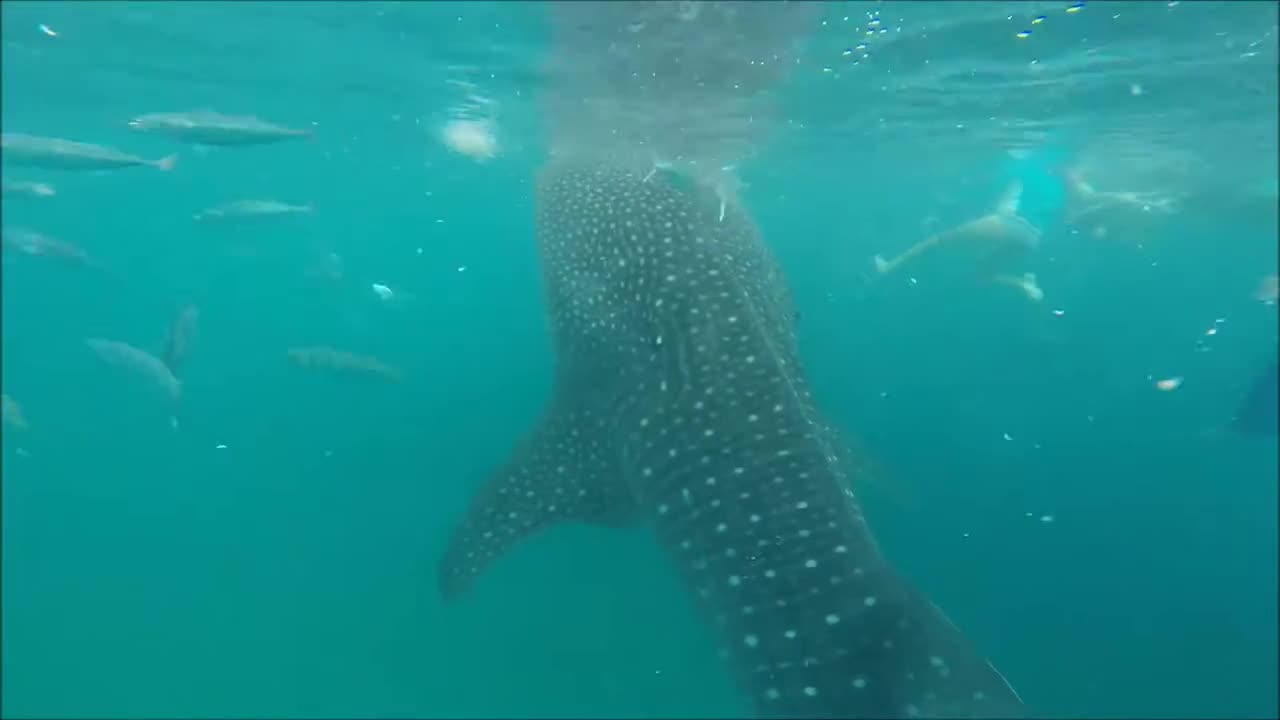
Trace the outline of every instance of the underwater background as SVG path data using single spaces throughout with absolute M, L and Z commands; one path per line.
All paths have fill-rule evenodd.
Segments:
M 533 226 L 533 179 L 544 158 L 547 16 L 541 3 L 401 3 L 7 2 L 0 4 L 0 126 L 11 132 L 99 143 L 150 158 L 180 153 L 172 171 L 67 172 L 3 165 L 4 179 L 49 182 L 56 195 L 3 199 L 4 227 L 34 229 L 82 247 L 97 263 L 83 268 L 4 248 L 1 385 L 22 414 L 2 430 L 2 708 L 4 717 L 726 717 L 748 712 L 647 531 L 564 526 L 533 538 L 491 568 L 463 599 L 442 603 L 435 566 L 473 491 L 535 419 L 549 391 L 552 367 Z M 818 401 L 866 465 L 854 482 L 886 555 L 990 656 L 1038 716 L 1276 717 L 1277 711 L 1277 435 L 1242 431 L 1232 417 L 1277 352 L 1276 300 L 1258 287 L 1277 270 L 1277 6 L 1273 3 L 858 3 L 823 3 L 787 81 L 777 88 L 777 128 L 739 168 L 740 198 L 781 263 L 798 306 L 801 349 Z M 872 260 L 989 211 L 1014 175 L 1029 207 L 1040 201 L 1036 276 L 1045 298 L 1031 303 L 1015 289 L 974 283 L 965 257 L 936 256 L 903 273 L 877 278 Z M 313 131 L 310 138 L 257 147 L 204 149 L 133 131 L 128 120 L 147 112 L 207 110 L 250 115 Z M 1167 193 L 1176 209 L 1108 233 L 1068 228 L 1059 215 L 1061 165 L 1083 167 L 1098 188 Z M 199 307 L 199 330 L 176 407 L 138 375 L 101 361 L 83 340 L 109 337 L 157 353 L 172 317 L 187 302 Z M 250 197 L 314 206 L 307 215 L 218 227 L 192 221 L 205 208 Z M 401 383 L 290 363 L 289 349 L 336 347 L 397 367 Z M 460 120 L 491 132 L 496 152 L 470 152 L 446 131 Z

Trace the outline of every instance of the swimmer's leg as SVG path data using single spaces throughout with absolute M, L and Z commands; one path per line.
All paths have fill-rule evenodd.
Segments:
M 1026 272 L 1019 276 L 1007 274 L 999 274 L 991 276 L 991 280 L 997 284 L 1006 285 L 1021 290 L 1030 301 L 1037 302 L 1043 301 L 1044 293 L 1038 284 L 1035 273 Z
M 983 242 L 995 239 L 1005 232 L 1006 218 L 1017 217 L 1023 195 L 1023 185 L 1021 181 L 1015 181 L 1003 192 L 992 212 L 933 235 L 921 241 L 893 259 L 888 259 L 876 254 L 874 261 L 877 272 L 881 274 L 888 274 L 906 262 L 945 242 L 968 238 L 979 242 Z
M 882 274 L 887 274 L 903 263 L 916 257 L 944 243 L 967 242 L 978 244 L 986 244 L 990 243 L 1003 244 L 1002 238 L 1009 233 L 1009 224 L 1007 216 L 997 213 L 991 213 L 937 233 L 921 241 L 892 260 L 886 260 L 877 254 L 875 261 L 877 271 Z
M 1035 245 L 1022 239 L 1004 238 L 989 246 L 976 260 L 975 269 L 981 281 L 988 281 L 1017 288 L 1023 292 L 1030 300 L 1037 302 L 1042 300 L 1044 294 L 1037 282 L 1036 275 L 1030 271 L 1016 274 L 1010 272 L 1010 268 L 1025 267 L 1031 260 Z
M 953 229 L 937 233 L 917 243 L 896 257 L 887 260 L 879 254 L 874 257 L 875 268 L 879 274 L 887 274 L 894 271 L 903 264 L 923 254 L 955 234 Z

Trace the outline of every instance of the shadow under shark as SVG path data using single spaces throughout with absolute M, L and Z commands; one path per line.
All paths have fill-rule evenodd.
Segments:
M 650 524 L 704 619 L 714 627 L 724 655 L 760 717 L 1013 717 L 1025 714 L 1022 702 L 1005 680 L 934 605 L 897 576 L 880 553 L 847 481 L 839 445 L 815 406 L 798 358 L 790 293 L 750 218 L 734 203 L 726 209 L 716 192 L 683 176 L 634 164 L 602 162 L 577 156 L 550 160 L 537 181 L 537 227 L 556 364 L 553 394 L 539 423 L 474 498 L 437 571 L 444 596 L 455 598 L 492 562 L 522 539 L 561 521 L 616 525 L 638 521 Z

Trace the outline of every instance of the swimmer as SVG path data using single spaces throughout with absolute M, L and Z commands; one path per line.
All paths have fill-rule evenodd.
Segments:
M 1175 198 L 1160 193 L 1098 190 L 1085 178 L 1080 168 L 1070 168 L 1064 174 L 1066 197 L 1064 218 L 1067 224 L 1098 238 L 1103 238 L 1114 234 L 1111 230 L 1122 228 L 1129 234 L 1140 231 L 1151 215 L 1167 215 L 1176 211 Z
M 1006 175 L 1014 176 L 1000 200 L 989 213 L 928 237 L 891 260 L 878 255 L 874 259 L 877 272 L 883 275 L 894 272 L 907 262 L 939 246 L 965 246 L 979 250 L 977 264 L 979 273 L 989 281 L 1019 289 L 1030 301 L 1039 302 L 1045 297 L 1034 273 L 1025 271 L 1023 266 L 1039 246 L 1043 228 L 1055 223 L 1063 205 L 1062 179 L 1052 171 L 1053 152 L 1040 151 L 1011 153 Z

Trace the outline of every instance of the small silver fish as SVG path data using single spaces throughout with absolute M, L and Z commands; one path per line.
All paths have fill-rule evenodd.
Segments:
M 174 166 L 178 156 L 173 154 L 158 160 L 150 160 L 109 147 L 61 139 L 14 133 L 2 133 L 0 137 L 0 152 L 6 162 L 48 169 L 69 170 L 109 170 L 140 166 L 149 166 L 164 171 L 170 171 Z
M 189 353 L 195 337 L 199 313 L 196 306 L 189 304 L 182 307 L 172 321 L 165 342 L 162 354 L 162 361 L 176 377 L 179 372 L 181 366 Z
M 384 363 L 376 357 L 360 355 L 324 346 L 310 346 L 289 348 L 286 354 L 290 362 L 297 366 L 355 373 L 373 376 L 394 383 L 399 383 L 404 379 L 400 370 Z
M 84 342 L 109 364 L 125 368 L 142 376 L 162 389 L 171 399 L 176 401 L 180 395 L 181 383 L 165 364 L 159 359 L 147 352 L 122 342 L 97 338 L 88 338 Z
M 97 263 L 80 247 L 72 243 L 52 237 L 25 228 L 5 227 L 0 232 L 0 246 L 31 256 L 43 256 L 55 258 L 71 264 L 86 267 L 98 267 Z
M 293 205 L 273 200 L 241 200 L 204 210 L 194 215 L 195 221 L 208 221 L 271 217 L 312 213 L 315 208 L 311 205 Z
M 51 185 L 40 182 L 3 179 L 2 184 L 3 196 L 44 197 L 53 197 L 57 192 Z
M 239 146 L 265 144 L 293 138 L 310 137 L 312 131 L 291 128 L 265 121 L 253 116 L 239 116 L 225 115 L 211 111 L 195 111 L 191 112 L 167 112 L 144 114 L 130 121 L 129 126 L 139 131 L 162 135 L 187 143 L 210 146 Z

